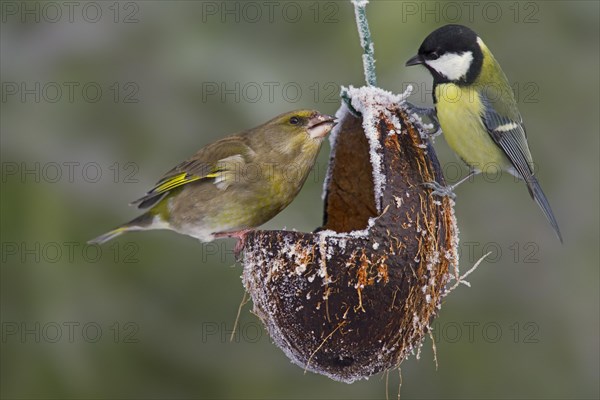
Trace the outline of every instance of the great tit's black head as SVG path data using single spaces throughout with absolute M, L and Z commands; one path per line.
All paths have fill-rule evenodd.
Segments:
M 407 61 L 406 66 L 422 64 L 430 71 L 436 83 L 450 82 L 467 84 L 473 82 L 479 74 L 483 60 L 483 55 L 480 44 L 481 40 L 473 30 L 465 26 L 452 24 L 444 26 L 434 31 L 424 40 L 419 49 L 418 54 Z

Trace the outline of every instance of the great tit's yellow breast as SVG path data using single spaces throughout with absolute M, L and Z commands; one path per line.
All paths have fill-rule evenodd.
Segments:
M 452 83 L 437 84 L 435 91 L 437 116 L 446 141 L 453 151 L 465 162 L 473 168 L 481 171 L 493 167 L 504 169 L 510 165 L 508 160 L 502 151 L 495 143 L 487 131 L 481 119 L 481 113 L 483 106 L 475 88 L 462 87 Z

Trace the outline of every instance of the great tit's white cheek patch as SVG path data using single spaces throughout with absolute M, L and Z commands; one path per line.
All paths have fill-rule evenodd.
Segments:
M 435 60 L 426 60 L 426 64 L 428 65 L 442 75 L 452 81 L 460 80 L 462 78 L 466 75 L 473 61 L 473 55 L 471 51 L 460 53 L 447 53 Z

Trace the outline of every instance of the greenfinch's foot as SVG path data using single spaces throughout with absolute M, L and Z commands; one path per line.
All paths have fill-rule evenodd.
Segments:
M 454 192 L 455 185 L 445 186 L 435 181 L 430 182 L 425 182 L 421 184 L 432 190 L 431 195 L 436 195 L 442 197 L 446 196 L 454 199 L 456 196 Z
M 252 231 L 252 229 L 243 229 L 243 230 L 231 232 L 223 232 L 214 234 L 215 238 L 236 238 L 237 240 L 236 244 L 234 248 L 234 254 L 237 261 L 239 261 L 241 252 L 243 251 L 245 244 L 245 238 L 248 232 Z

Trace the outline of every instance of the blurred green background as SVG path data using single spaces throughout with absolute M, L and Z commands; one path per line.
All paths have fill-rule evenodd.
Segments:
M 339 106 L 339 85 L 363 85 L 361 54 L 352 8 L 348 2 L 309 1 L 293 2 L 7 2 L 1 2 L 1 246 L 1 394 L 3 398 L 384 398 L 386 388 L 381 375 L 348 386 L 295 367 L 271 342 L 248 303 L 242 308 L 239 329 L 232 343 L 228 340 L 243 293 L 240 264 L 234 265 L 232 240 L 201 245 L 194 239 L 162 231 L 126 235 L 100 249 L 84 242 L 137 214 L 127 203 L 143 194 L 160 175 L 201 146 L 230 133 L 259 124 L 279 113 L 298 108 L 313 108 L 333 114 Z M 473 28 L 486 41 L 512 82 L 526 123 L 539 178 L 561 225 L 566 244 L 561 246 L 523 185 L 508 177 L 480 176 L 458 188 L 456 211 L 461 235 L 461 267 L 464 272 L 487 250 L 494 253 L 470 278 L 472 288 L 462 287 L 446 299 L 433 326 L 439 367 L 435 367 L 430 339 L 426 340 L 418 360 L 413 356 L 401 365 L 403 398 L 599 398 L 599 3 L 594 1 L 476 2 L 425 2 L 373 1 L 367 9 L 374 43 L 379 86 L 397 93 L 412 82 L 414 104 L 430 104 L 431 78 L 424 69 L 403 67 L 429 32 L 446 23 L 463 23 Z M 314 171 L 296 200 L 266 227 L 310 231 L 320 225 L 322 217 L 321 193 L 330 147 L 325 143 Z M 440 137 L 435 145 L 450 181 L 456 180 L 457 160 Z M 390 394 L 397 393 L 398 373 L 389 374 Z

